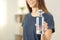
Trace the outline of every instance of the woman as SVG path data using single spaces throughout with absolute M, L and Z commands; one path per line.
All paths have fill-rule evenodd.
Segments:
M 36 23 L 36 16 L 38 16 L 37 10 L 38 11 L 40 9 L 41 9 L 45 12 L 43 14 L 44 18 L 44 22 L 45 21 L 43 26 L 45 31 L 45 32 L 42 38 L 44 39 L 42 40 L 51 40 L 52 32 L 53 34 L 55 30 L 54 27 L 54 22 L 53 17 L 48 11 L 45 5 L 44 0 L 26 0 L 26 2 L 28 9 L 30 13 L 26 15 L 24 19 L 22 24 L 23 28 L 23 40 L 40 40 L 41 39 L 41 35 L 39 34 L 38 36 L 36 33 L 36 26 L 37 28 Z

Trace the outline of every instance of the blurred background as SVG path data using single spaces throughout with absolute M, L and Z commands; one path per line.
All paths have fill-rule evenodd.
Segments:
M 23 40 L 21 39 L 22 37 L 22 26 L 21 26 L 24 16 L 25 15 L 29 12 L 26 6 L 25 1 L 26 0 L 0 0 L 0 40 L 19 40 L 20 37 L 20 40 Z M 60 14 L 59 16 L 60 12 L 60 7 L 59 3 L 60 5 L 60 0 L 45 0 L 46 5 L 50 13 L 51 12 L 53 14 L 55 22 L 55 31 L 56 29 L 55 34 L 54 32 L 51 40 L 60 40 L 60 30 L 59 32 L 60 28 Z

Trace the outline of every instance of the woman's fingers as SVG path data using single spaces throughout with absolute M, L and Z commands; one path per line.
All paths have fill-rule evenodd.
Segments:
M 43 26 L 45 31 L 48 29 L 48 23 L 46 22 L 44 22 Z M 35 26 L 40 28 L 41 29 L 42 28 L 41 25 L 36 25 L 35 23 Z
M 41 27 L 39 25 L 35 24 L 35 25 L 37 29 L 37 30 L 41 30 Z
M 47 24 L 45 21 L 43 26 L 46 31 L 48 28 L 48 23 Z
M 44 25 L 48 26 L 48 23 L 46 22 L 44 22 Z

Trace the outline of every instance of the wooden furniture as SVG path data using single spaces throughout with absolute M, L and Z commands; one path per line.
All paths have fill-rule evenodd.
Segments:
M 25 14 L 17 14 L 15 15 L 16 19 L 16 22 L 20 24 L 17 25 L 18 28 L 19 26 L 19 31 L 18 29 L 19 32 L 20 33 L 15 35 L 15 40 L 23 40 L 23 31 L 22 24 Z
M 17 35 L 16 33 L 15 38 L 15 40 L 22 40 L 23 35 L 22 37 L 22 35 Z
M 15 16 L 16 22 L 22 23 L 22 22 L 24 18 L 25 14 L 16 14 Z

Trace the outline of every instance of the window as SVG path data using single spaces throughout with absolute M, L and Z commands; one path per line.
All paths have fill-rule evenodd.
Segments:
M 6 0 L 0 0 L 0 28 L 1 28 L 7 24 L 7 4 Z

